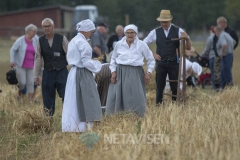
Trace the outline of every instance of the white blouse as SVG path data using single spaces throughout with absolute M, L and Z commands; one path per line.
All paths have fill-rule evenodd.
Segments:
M 156 34 L 156 29 L 155 29 L 151 31 L 148 35 L 143 41 L 148 44 L 153 43 L 151 42 L 156 42 L 156 37 L 157 39 Z M 172 23 L 169 28 L 167 29 L 169 30 L 164 30 L 165 36 L 167 37 L 169 33 L 170 29 L 172 25 Z M 184 32 L 182 28 L 179 28 L 178 37 L 179 35 L 178 39 L 181 35 L 181 32 Z
M 126 37 L 123 37 L 123 39 L 117 42 L 112 55 L 110 65 L 109 67 L 111 71 L 112 72 L 116 71 L 116 68 L 118 64 L 134 66 L 143 66 L 144 62 L 144 57 L 147 61 L 147 65 L 148 67 L 147 71 L 151 73 L 152 72 L 154 68 L 155 62 L 153 55 L 147 44 L 141 40 L 138 39 L 138 37 L 136 37 L 133 43 L 129 47 L 126 41 Z
M 92 60 L 92 49 L 84 35 L 80 33 L 79 33 L 69 42 L 68 46 L 67 57 L 68 64 L 71 66 L 75 66 L 79 68 L 85 68 L 89 70 L 94 73 L 96 73 L 100 71 L 102 66 L 100 62 L 97 60 Z

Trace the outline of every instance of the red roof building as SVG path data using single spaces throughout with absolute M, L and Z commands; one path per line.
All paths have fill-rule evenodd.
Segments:
M 53 6 L 48 6 L 36 8 L 27 9 L 15 11 L 11 11 L 3 13 L 0 13 L 0 37 L 4 37 L 19 36 L 23 35 L 25 31 L 24 30 L 27 25 L 32 23 L 38 27 L 38 33 L 36 33 L 40 36 L 43 34 L 41 26 L 41 23 L 44 18 L 51 18 L 54 22 L 55 26 L 55 30 L 64 33 L 62 34 L 67 34 L 71 29 L 72 28 L 72 24 L 74 8 L 72 7 L 64 6 L 60 5 L 57 5 Z

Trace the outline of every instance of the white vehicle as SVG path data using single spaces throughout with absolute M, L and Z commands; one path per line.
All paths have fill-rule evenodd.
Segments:
M 89 19 L 93 21 L 95 23 L 97 23 L 98 17 L 98 11 L 96 6 L 94 5 L 78 5 L 80 6 L 76 6 L 74 10 L 73 25 L 75 25 L 79 22 L 85 19 Z

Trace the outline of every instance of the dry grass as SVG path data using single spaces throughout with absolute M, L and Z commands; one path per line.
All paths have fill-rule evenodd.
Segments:
M 155 90 L 154 73 L 147 89 L 147 97 L 148 103 L 147 112 L 144 118 L 140 118 L 130 113 L 104 117 L 100 123 L 94 124 L 93 132 L 99 135 L 100 139 L 92 149 L 88 149 L 79 139 L 80 133 L 61 133 L 61 120 L 62 104 L 59 98 L 56 99 L 56 111 L 52 120 L 42 114 L 42 103 L 38 104 L 28 104 L 25 98 L 20 104 L 16 99 L 17 87 L 7 85 L 1 79 L 0 87 L 3 91 L 0 95 L 0 159 L 54 159 L 145 159 L 201 159 L 227 159 L 231 160 L 240 158 L 240 130 L 239 126 L 240 120 L 240 97 L 239 99 L 240 89 L 236 86 L 221 93 L 217 93 L 210 91 L 206 91 L 199 88 L 195 90 L 188 88 L 188 100 L 186 104 L 178 106 L 168 101 L 166 104 L 158 107 L 155 106 Z M 110 144 L 104 140 L 105 134 L 109 136 L 114 134 L 125 134 L 138 135 L 159 134 L 164 137 L 160 144 L 147 143 L 137 144 L 125 144 L 121 142 L 119 137 L 119 144 Z M 238 63 L 235 62 L 233 70 L 235 84 L 240 84 L 240 80 L 237 69 Z M 240 56 L 236 52 L 235 61 L 240 60 Z M 36 97 L 41 100 L 40 90 Z M 3 74 L 2 69 L 0 73 Z
M 8 40 L 8 39 L 6 40 L 0 39 L 0 74 L 1 74 L 0 78 L 0 82 L 5 83 L 7 83 L 6 78 L 6 73 L 10 68 L 10 49 L 12 45 L 14 42 L 14 40 Z
M 162 106 L 157 107 L 153 105 L 148 105 L 146 116 L 142 119 L 132 114 L 121 114 L 114 116 L 104 117 L 101 123 L 95 124 L 92 131 L 101 137 L 98 143 L 92 149 L 88 149 L 79 139 L 80 133 L 61 133 L 61 121 L 60 117 L 61 111 L 61 102 L 57 106 L 57 112 L 54 117 L 54 123 L 50 133 L 47 133 L 43 130 L 49 126 L 49 120 L 42 116 L 41 104 L 36 106 L 30 105 L 20 105 L 21 111 L 16 111 L 17 101 L 8 102 L 7 95 L 12 93 L 9 91 L 4 97 L 1 95 L 1 111 L 1 124 L 0 141 L 1 159 L 13 159 L 17 157 L 21 159 L 114 159 L 210 159 L 237 159 L 240 155 L 240 149 L 239 145 L 240 131 L 239 127 L 240 119 L 239 115 L 240 111 L 240 101 L 239 97 L 240 91 L 237 87 L 228 89 L 221 93 L 216 93 L 208 94 L 199 89 L 195 91 L 188 89 L 188 100 L 186 106 L 178 106 L 169 102 Z M 164 139 L 160 144 L 123 144 L 111 144 L 104 141 L 104 135 L 110 135 L 113 134 L 133 134 L 137 135 L 158 134 L 164 135 L 168 139 Z M 148 103 L 152 104 L 153 94 L 147 93 Z M 33 121 L 38 122 L 38 132 L 34 129 L 37 127 L 33 125 Z
M 29 109 L 25 111 L 20 111 L 22 112 L 18 113 L 19 117 L 18 120 L 14 121 L 13 128 L 13 129 L 17 130 L 18 133 L 23 134 L 27 134 L 40 133 L 38 132 L 45 134 L 45 133 L 49 133 L 52 129 L 53 122 L 53 118 L 48 116 L 45 116 L 43 111 L 42 109 L 34 110 Z

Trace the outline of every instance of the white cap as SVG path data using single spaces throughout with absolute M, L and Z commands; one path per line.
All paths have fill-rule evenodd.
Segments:
M 201 74 L 202 70 L 202 68 L 198 63 L 194 62 L 192 64 L 192 68 L 195 73 L 199 76 Z
M 96 29 L 94 23 L 89 19 L 85 19 L 87 20 L 83 20 L 77 24 L 76 25 L 76 29 L 78 32 L 83 31 L 84 32 L 88 32 Z
M 135 31 L 136 33 L 137 34 L 138 34 L 138 30 L 137 26 L 133 25 L 135 24 L 131 24 L 124 27 L 124 32 L 125 34 L 127 30 L 131 29 Z

